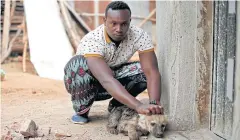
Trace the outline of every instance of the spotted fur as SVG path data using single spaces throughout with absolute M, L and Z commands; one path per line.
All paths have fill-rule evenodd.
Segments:
M 107 129 L 111 134 L 115 134 L 122 133 L 125 135 L 128 135 L 130 140 L 139 140 L 140 136 L 146 136 L 150 133 L 157 138 L 159 138 L 163 137 L 163 135 L 165 128 L 167 124 L 167 119 L 165 115 L 150 115 L 150 116 L 138 114 L 136 111 L 125 106 L 120 106 L 122 107 L 115 107 L 110 113 L 108 119 Z

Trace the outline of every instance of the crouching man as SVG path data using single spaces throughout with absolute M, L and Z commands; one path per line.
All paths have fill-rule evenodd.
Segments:
M 164 113 L 160 103 L 160 75 L 154 50 L 150 36 L 143 30 L 131 24 L 131 11 L 129 7 L 126 3 L 119 1 L 112 1 L 107 7 L 105 11 L 104 23 L 83 37 L 78 47 L 77 54 L 72 58 L 69 61 L 66 65 L 64 71 L 65 72 L 64 81 L 66 89 L 71 95 L 71 100 L 76 113 L 71 118 L 74 123 L 88 123 L 88 113 L 94 101 L 98 101 L 113 98 L 109 103 L 108 110 L 109 112 L 114 107 L 120 106 L 124 104 L 130 108 L 134 109 L 140 114 L 159 114 Z M 135 98 L 135 97 L 146 89 L 148 89 L 150 104 L 144 104 Z M 139 53 L 140 62 L 129 62 L 129 60 L 137 50 Z

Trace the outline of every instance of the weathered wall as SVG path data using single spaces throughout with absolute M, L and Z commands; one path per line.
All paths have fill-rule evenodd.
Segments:
M 162 96 L 161 100 L 170 119 L 170 123 L 169 128 L 175 130 L 188 130 L 193 129 L 202 125 L 207 125 L 209 118 L 211 79 L 211 69 L 212 63 L 211 59 L 212 55 L 212 2 L 191 1 L 180 2 L 182 1 L 157 1 L 157 28 L 157 53 L 162 80 Z
M 98 16 L 99 13 L 105 13 L 105 9 L 107 6 L 111 1 L 112 0 L 96 1 L 92 1 L 94 0 L 88 1 L 83 1 L 75 0 L 74 6 L 75 4 L 75 10 L 79 13 L 90 13 L 94 14 L 95 12 L 96 16 L 97 17 L 93 16 L 82 16 L 82 17 L 87 24 L 89 25 L 92 30 L 96 28 L 99 25 L 103 24 L 103 18 L 102 16 Z M 98 25 L 95 24 L 99 23 L 98 24 Z M 96 21 L 97 20 L 99 21 Z
M 237 2 L 237 34 L 237 38 L 236 57 L 236 68 L 235 85 L 235 92 L 234 103 L 233 126 L 233 135 L 232 140 L 239 140 L 240 138 L 240 106 L 240 2 Z
M 81 12 L 88 13 L 94 13 L 94 1 L 82 1 L 76 0 L 74 4 L 75 8 L 75 10 L 79 13 L 83 13 Z M 90 28 L 93 29 L 95 28 L 94 24 L 94 20 L 95 21 L 93 16 L 89 17 L 85 16 L 82 16 L 83 20 L 87 23 Z

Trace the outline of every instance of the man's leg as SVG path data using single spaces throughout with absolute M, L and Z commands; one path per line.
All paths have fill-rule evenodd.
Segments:
M 86 60 L 83 56 L 79 55 L 77 55 L 72 58 L 69 61 L 66 65 L 64 69 L 64 82 L 66 89 L 71 95 L 71 99 L 73 106 L 73 108 L 76 113 L 73 117 L 72 115 L 72 121 L 75 123 L 86 123 L 88 120 L 88 113 L 90 109 L 91 106 L 96 98 L 95 96 L 98 91 L 102 88 L 98 83 L 96 79 L 92 76 L 89 70 L 87 65 Z M 108 95 L 106 96 L 101 96 L 101 99 L 108 99 L 112 97 Z
M 139 94 L 143 92 L 147 87 L 147 85 L 146 78 L 141 69 L 140 63 L 138 62 L 130 62 L 132 63 L 128 63 L 116 68 L 113 68 L 114 72 L 115 72 L 115 76 L 124 87 L 125 85 L 126 90 L 132 95 L 135 97 Z M 119 102 L 115 99 L 112 99 L 109 104 L 108 109 L 109 113 L 111 111 L 113 107 L 117 106 L 121 106 L 123 104 Z

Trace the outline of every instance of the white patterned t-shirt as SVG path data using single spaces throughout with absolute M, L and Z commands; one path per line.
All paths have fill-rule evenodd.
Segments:
M 85 57 L 102 57 L 105 61 L 110 67 L 117 66 L 125 63 L 129 61 L 129 59 L 133 56 L 135 52 L 143 53 L 144 52 L 153 51 L 154 49 L 151 38 L 150 37 L 147 33 L 140 28 L 137 27 L 133 25 L 130 25 L 129 29 L 126 36 L 121 42 L 118 47 L 111 41 L 105 30 L 104 25 L 101 25 L 94 30 L 90 32 L 82 38 L 79 45 L 78 46 L 76 55 L 82 55 Z

